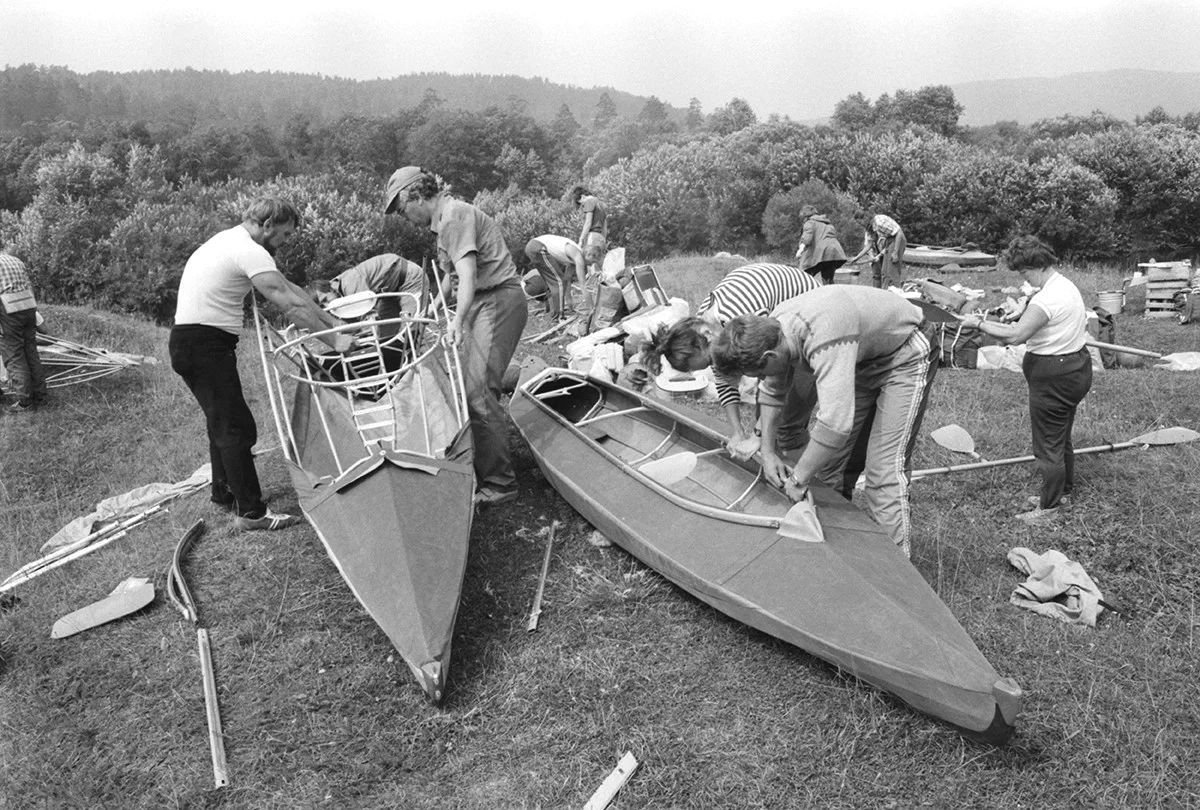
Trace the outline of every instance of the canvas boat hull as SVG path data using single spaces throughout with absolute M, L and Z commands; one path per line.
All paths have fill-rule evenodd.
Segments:
M 324 368 L 309 358 L 292 356 L 285 364 L 299 369 L 288 401 L 279 375 L 269 389 L 278 400 L 273 410 L 284 441 L 289 471 L 303 512 L 353 594 L 395 647 L 426 694 L 439 703 L 445 694 L 454 629 L 465 572 L 473 512 L 474 479 L 472 442 L 461 388 L 451 381 L 453 358 L 444 351 L 428 351 L 418 362 L 359 381 L 331 382 L 313 373 Z M 278 344 L 271 351 L 279 360 Z
M 906 265 L 924 265 L 937 267 L 953 264 L 963 267 L 994 267 L 997 263 L 997 256 L 982 251 L 964 248 L 910 244 L 906 246 L 903 260 Z
M 946 606 L 875 522 L 830 489 L 814 491 L 825 542 L 806 542 L 781 535 L 778 528 L 792 504 L 782 492 L 762 481 L 756 464 L 736 462 L 723 453 L 702 457 L 687 478 L 667 486 L 647 477 L 639 469 L 647 460 L 719 447 L 723 436 L 709 425 L 665 403 L 569 371 L 553 369 L 529 381 L 513 397 L 509 411 L 548 480 L 576 510 L 614 542 L 694 596 L 743 623 L 788 642 L 897 697 L 916 708 L 990 742 L 1001 743 L 1011 735 L 1022 702 L 1019 686 L 997 674 Z

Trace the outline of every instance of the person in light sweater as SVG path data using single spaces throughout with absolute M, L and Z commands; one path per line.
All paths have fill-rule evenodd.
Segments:
M 761 454 L 764 475 L 770 483 L 782 487 L 795 500 L 802 499 L 811 483 L 820 482 L 840 490 L 847 498 L 854 483 L 842 475 L 852 454 L 863 457 L 866 508 L 908 558 L 911 552 L 908 482 L 912 454 L 936 371 L 940 346 L 932 338 L 933 326 L 925 322 L 920 309 L 893 293 L 860 285 L 827 285 L 782 303 L 769 316 L 751 315 L 734 318 L 719 334 L 712 348 L 713 368 L 720 374 L 758 376 L 762 439 Z M 775 424 L 783 404 L 789 373 L 815 376 L 818 406 L 807 444 L 791 470 L 774 450 Z

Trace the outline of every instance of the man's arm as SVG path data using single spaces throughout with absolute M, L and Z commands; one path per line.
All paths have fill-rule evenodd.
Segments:
M 476 253 L 472 251 L 454 262 L 455 269 L 458 280 L 458 290 L 455 308 L 455 315 L 449 327 L 451 340 L 456 347 L 462 344 L 462 328 L 463 318 L 473 302 L 476 288 L 477 266 Z
M 789 474 L 786 464 L 776 452 L 776 423 L 782 410 L 781 406 L 760 402 L 760 409 L 759 428 L 762 434 L 759 448 L 762 470 L 767 481 L 776 486 L 783 486 Z
M 585 213 L 583 225 L 578 243 L 581 249 L 586 249 L 586 238 L 591 229 L 593 220 L 593 212 L 589 210 Z
M 343 322 L 320 309 L 303 290 L 289 281 L 278 270 L 255 274 L 251 279 L 254 288 L 282 310 L 292 323 L 311 332 L 317 332 L 340 326 Z M 348 351 L 354 339 L 345 334 L 321 335 L 321 340 L 338 352 Z

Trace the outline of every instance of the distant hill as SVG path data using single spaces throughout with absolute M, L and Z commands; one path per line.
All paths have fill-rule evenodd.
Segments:
M 1172 117 L 1200 110 L 1200 74 L 1138 69 L 1122 69 L 1110 71 L 1079 73 L 1052 78 L 1029 78 L 980 81 L 951 85 L 957 101 L 965 107 L 960 124 L 979 126 L 1010 120 L 1023 124 L 1067 114 L 1085 115 L 1098 109 L 1120 119 L 1131 121 L 1160 105 Z
M 193 69 L 76 73 L 67 68 L 23 65 L 0 70 L 0 129 L 16 129 L 26 121 L 95 118 L 106 120 L 155 120 L 163 118 L 188 118 L 197 123 L 218 123 L 228 120 L 279 125 L 294 113 L 304 113 L 319 121 L 332 121 L 344 115 L 385 116 L 418 106 L 432 94 L 447 108 L 480 111 L 489 106 L 515 107 L 539 121 L 551 121 L 565 103 L 579 124 L 590 126 L 602 96 L 607 94 L 619 116 L 635 118 L 649 99 L 609 87 L 586 88 L 553 83 L 546 79 L 503 75 L 424 73 L 364 81 L 312 74 L 273 72 L 231 72 Z M 686 111 L 663 104 L 670 118 L 682 120 Z

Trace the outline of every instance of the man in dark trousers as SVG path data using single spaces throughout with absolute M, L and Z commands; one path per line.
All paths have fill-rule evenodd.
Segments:
M 10 413 L 25 412 L 44 402 L 47 396 L 47 385 L 36 343 L 37 307 L 32 288 L 24 263 L 6 251 L 0 251 L 0 356 L 11 378 L 15 399 L 4 407 Z
M 299 521 L 297 516 L 272 512 L 264 503 L 251 449 L 257 440 L 256 422 L 245 401 L 237 368 L 236 349 L 243 322 L 243 300 L 252 287 L 278 306 L 296 326 L 318 332 L 341 324 L 336 318 L 323 312 L 302 289 L 286 280 L 275 264 L 274 253 L 291 237 L 301 221 L 297 211 L 288 201 L 264 196 L 250 203 L 240 224 L 212 236 L 191 255 L 185 267 L 178 292 L 175 322 L 168 341 L 172 367 L 189 387 L 205 415 L 212 469 L 212 502 L 234 510 L 236 528 L 278 530 Z M 349 349 L 351 337 L 339 334 L 323 338 L 336 352 Z

